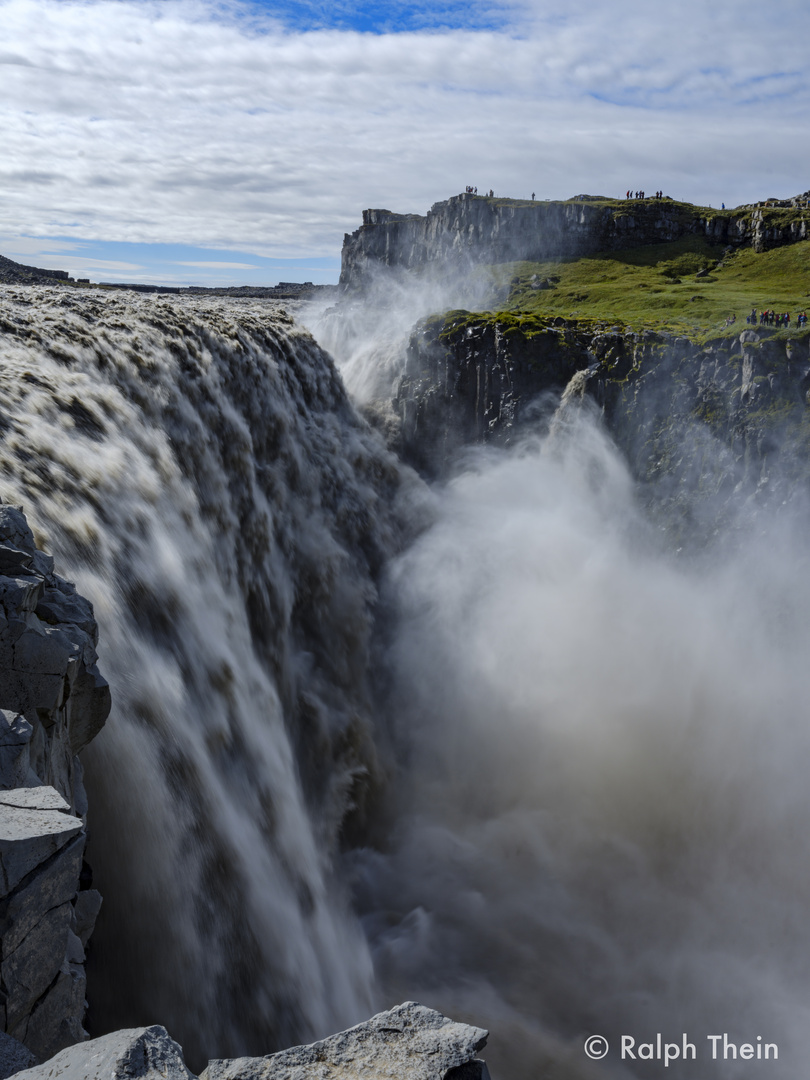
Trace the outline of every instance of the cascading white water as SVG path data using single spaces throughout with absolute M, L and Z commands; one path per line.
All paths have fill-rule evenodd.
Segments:
M 342 298 L 339 304 L 324 306 L 316 301 L 303 305 L 297 315 L 335 360 L 354 402 L 377 413 L 384 425 L 391 389 L 405 367 L 408 338 L 417 320 L 431 314 L 462 307 L 477 310 L 503 296 L 504 288 L 493 279 L 490 269 L 461 261 L 452 268 L 443 267 L 441 276 L 427 273 L 420 277 L 391 268 L 379 269 L 374 277 L 366 281 L 362 294 Z
M 264 305 L 73 293 L 56 289 L 4 289 L 0 295 L 0 461 L 0 498 L 23 505 L 40 543 L 93 602 L 101 630 L 100 663 L 111 685 L 115 707 L 105 729 L 85 756 L 91 811 L 89 856 L 106 903 L 91 953 L 91 1029 L 160 1021 L 184 1044 L 190 1062 L 202 1066 L 208 1057 L 262 1053 L 363 1019 L 372 1009 L 372 964 L 332 864 L 342 822 L 376 767 L 368 675 L 376 574 L 400 541 L 394 505 L 403 488 L 397 464 L 352 410 L 334 370 L 313 341 L 276 310 Z

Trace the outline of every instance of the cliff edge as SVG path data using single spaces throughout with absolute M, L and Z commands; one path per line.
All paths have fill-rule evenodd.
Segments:
M 426 270 L 463 272 L 473 265 L 568 258 L 630 247 L 674 241 L 690 235 L 701 236 L 714 243 L 749 245 L 759 252 L 808 237 L 806 215 L 807 194 L 780 201 L 774 200 L 729 210 L 700 207 L 666 198 L 617 200 L 585 196 L 566 201 L 532 201 L 491 198 L 464 193 L 433 205 L 425 216 L 396 214 L 384 209 L 364 210 L 362 227 L 344 237 L 340 283 L 344 291 L 362 291 L 381 270 Z

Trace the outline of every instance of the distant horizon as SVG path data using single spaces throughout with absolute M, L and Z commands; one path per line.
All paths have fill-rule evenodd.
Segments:
M 66 270 L 72 278 L 90 278 L 96 284 L 125 282 L 182 287 L 235 287 L 242 286 L 265 287 L 274 275 L 279 281 L 320 284 L 336 284 L 340 270 L 340 256 L 310 259 L 266 259 L 249 252 L 192 247 L 188 245 L 122 243 L 61 237 L 41 238 L 21 234 L 12 251 L 7 244 L 0 249 L 0 254 L 21 264 L 42 269 Z
M 90 284 L 101 285 L 127 284 L 174 288 L 277 288 L 281 283 L 324 285 L 337 285 L 340 272 L 340 254 L 307 260 L 266 259 L 249 252 L 166 244 L 132 244 L 64 238 L 37 238 L 23 234 L 18 241 L 19 252 L 0 250 L 0 255 L 26 266 L 41 269 L 66 271 L 73 280 L 90 278 Z M 619 196 L 583 192 L 561 199 L 553 199 L 535 194 L 535 202 L 573 201 L 583 194 L 586 198 L 625 200 L 624 193 Z M 798 191 L 790 195 L 777 196 L 772 193 L 724 209 L 731 211 L 769 200 L 785 201 L 804 194 Z M 354 232 L 362 223 L 362 212 L 368 209 L 386 209 L 393 213 L 415 213 L 379 206 L 362 208 L 358 213 Z M 60 265 L 32 261 L 31 256 L 36 253 L 61 260 Z M 465 193 L 456 192 L 432 202 L 419 216 L 425 216 L 432 206 Z M 496 195 L 495 198 L 518 201 L 531 201 L 531 196 Z M 697 206 L 710 206 L 676 198 L 664 192 L 664 198 Z M 194 268 L 195 274 L 189 274 L 188 269 L 173 271 L 175 267 Z M 479 197 L 485 197 L 487 192 L 478 192 Z M 645 192 L 647 200 L 653 196 Z M 105 255 L 119 256 L 107 259 Z M 288 276 L 297 272 L 299 277 Z

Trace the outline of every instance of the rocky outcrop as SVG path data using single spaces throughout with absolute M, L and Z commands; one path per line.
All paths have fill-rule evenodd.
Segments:
M 808 237 L 806 200 L 794 200 L 795 206 L 756 205 L 729 210 L 701 208 L 667 199 L 613 200 L 584 196 L 564 202 L 530 202 L 462 194 L 435 204 L 425 216 L 398 214 L 375 208 L 363 212 L 363 227 L 344 237 L 340 285 L 347 291 L 365 289 L 380 271 L 430 270 L 443 275 L 454 270 L 461 274 L 474 264 L 494 264 L 521 260 L 538 261 L 676 240 L 688 235 L 701 236 L 713 243 L 736 246 L 751 245 L 757 252 Z
M 91 606 L 70 583 L 53 573 L 53 559 L 35 548 L 34 537 L 20 508 L 4 505 L 0 507 L 0 1027 L 42 1059 L 85 1037 L 82 1025 L 85 1008 L 84 951 L 102 900 L 83 872 L 86 799 L 78 753 L 102 727 L 110 708 L 109 687 L 96 668 L 97 629 Z
M 27 284 L 45 284 L 70 280 L 69 276 L 67 271 L 51 270 L 20 264 L 0 255 L 0 283 Z
M 55 574 L 53 559 L 36 549 L 33 535 L 21 510 L 4 504 L 0 509 L 0 670 L 4 674 L 0 687 L 0 708 L 17 714 L 1 740 L 6 749 L 1 775 L 6 787 L 18 786 L 13 779 L 24 779 L 26 764 L 37 782 L 53 786 L 67 802 L 72 813 L 83 816 L 87 810 L 80 765 L 76 756 L 102 728 L 110 709 L 110 689 L 96 667 L 97 628 L 91 604 L 77 593 L 75 586 Z
M 53 1080 L 58 1077 L 62 1080 L 192 1080 L 192 1075 L 185 1065 L 181 1047 L 171 1038 L 162 1026 L 154 1026 L 116 1031 L 105 1036 L 64 1049 L 42 1065 L 17 1073 L 19 1080 Z
M 486 1043 L 488 1034 L 485 1030 L 452 1021 L 440 1013 L 413 1002 L 408 1002 L 372 1017 L 369 1021 L 310 1045 L 297 1047 L 264 1057 L 211 1061 L 202 1075 L 202 1080 L 336 1080 L 360 1080 L 367 1077 L 386 1080 L 490 1080 L 486 1064 L 476 1056 Z
M 489 1037 L 485 1030 L 452 1021 L 440 1013 L 413 1002 L 406 1002 L 357 1026 L 310 1045 L 296 1047 L 265 1057 L 210 1061 L 201 1080 L 364 1080 L 371 1077 L 375 1080 L 490 1080 L 486 1063 L 477 1056 Z M 0 1068 L 5 1054 L 10 1066 L 18 1062 L 17 1080 L 135 1080 L 193 1080 L 193 1075 L 185 1065 L 182 1048 L 170 1037 L 164 1027 L 156 1026 L 122 1030 L 64 1049 L 42 1065 L 30 1067 L 23 1048 L 9 1040 L 0 1044 Z

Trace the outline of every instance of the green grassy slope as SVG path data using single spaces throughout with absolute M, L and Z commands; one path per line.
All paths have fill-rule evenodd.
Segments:
M 688 237 L 678 241 L 603 253 L 588 257 L 540 263 L 519 262 L 491 268 L 497 284 L 511 287 L 502 309 L 504 315 L 547 318 L 555 316 L 619 324 L 637 330 L 652 329 L 676 332 L 695 339 L 723 333 L 727 316 L 736 314 L 736 321 L 729 333 L 738 333 L 752 307 L 789 311 L 794 329 L 796 314 L 807 308 L 810 312 L 810 241 L 802 241 L 762 253 L 746 248 L 734 251 L 710 244 L 702 237 Z M 708 277 L 695 277 L 700 270 L 709 270 Z M 552 287 L 534 287 L 545 282 Z

